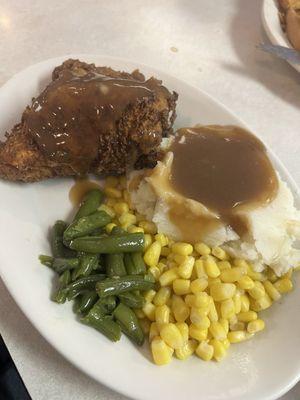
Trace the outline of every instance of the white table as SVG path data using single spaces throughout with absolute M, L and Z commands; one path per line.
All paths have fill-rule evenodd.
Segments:
M 299 154 L 300 150 L 299 124 L 300 120 L 300 75 L 284 62 L 262 53 L 254 47 L 266 38 L 262 30 L 260 18 L 262 1 L 258 0 L 150 0 L 0 0 L 0 85 L 10 78 L 13 74 L 29 65 L 48 58 L 71 53 L 97 53 L 127 58 L 160 68 L 206 91 L 227 106 L 239 116 L 272 147 L 293 175 L 296 181 L 300 184 Z M 126 399 L 87 377 L 66 361 L 42 338 L 18 308 L 0 280 L 0 330 L 33 400 L 89 400 L 96 399 L 106 400 Z M 284 400 L 295 400 L 300 398 L 300 384 L 284 397 Z M 199 121 L 201 121 L 201 110 L 199 110 Z

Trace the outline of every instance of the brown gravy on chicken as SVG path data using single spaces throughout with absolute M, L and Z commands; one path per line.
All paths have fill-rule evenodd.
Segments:
M 77 174 L 84 174 L 88 171 L 91 164 L 97 157 L 99 145 L 99 131 L 104 135 L 109 135 L 110 130 L 114 129 L 117 122 L 128 105 L 146 97 L 153 96 L 158 90 L 166 90 L 158 81 L 152 78 L 145 81 L 121 78 L 113 78 L 94 72 L 89 72 L 82 76 L 78 76 L 69 72 L 52 82 L 35 100 L 25 116 L 27 127 L 42 152 L 53 160 L 70 165 Z
M 259 139 L 242 128 L 231 126 L 211 126 L 179 129 L 170 150 L 174 153 L 170 181 L 176 191 L 188 198 L 198 201 L 218 215 L 222 221 L 227 223 L 241 236 L 247 232 L 244 220 L 235 212 L 244 208 L 265 204 L 272 200 L 277 193 L 278 183 L 276 173 L 267 155 L 265 147 Z M 182 228 L 182 221 L 174 221 L 177 213 L 173 214 L 173 222 L 178 222 L 178 226 Z

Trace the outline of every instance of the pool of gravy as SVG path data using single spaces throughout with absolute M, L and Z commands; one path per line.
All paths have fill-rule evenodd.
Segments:
M 276 173 L 268 157 L 265 147 L 261 141 L 249 132 L 239 127 L 233 126 L 222 126 L 213 125 L 190 128 L 183 128 L 178 131 L 170 149 L 174 155 L 169 182 L 176 192 L 185 197 L 199 202 L 218 215 L 219 220 L 229 225 L 242 237 L 246 234 L 248 229 L 246 219 L 238 212 L 267 204 L 275 197 L 278 189 L 278 182 Z M 185 229 L 180 211 L 171 205 L 170 210 L 170 220 L 182 230 Z M 205 222 L 207 227 L 211 222 L 211 226 L 215 226 L 216 218 Z

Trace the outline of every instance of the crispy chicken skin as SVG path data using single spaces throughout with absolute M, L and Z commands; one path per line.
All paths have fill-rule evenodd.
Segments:
M 128 167 L 142 168 L 154 166 L 159 156 L 159 148 L 162 138 L 172 134 L 172 126 L 176 116 L 175 111 L 177 96 L 176 92 L 170 93 L 158 80 L 151 78 L 146 81 L 143 75 L 138 71 L 130 73 L 116 71 L 107 67 L 101 67 L 70 59 L 54 69 L 51 82 L 23 113 L 21 121 L 6 136 L 6 141 L 0 144 L 0 178 L 15 181 L 32 182 L 60 176 L 73 176 L 91 173 L 100 175 L 124 173 Z M 57 137 L 62 135 L 62 128 L 71 126 L 66 134 L 66 141 L 58 142 Z M 78 90 L 87 94 L 78 104 L 74 93 L 78 94 Z M 95 114 L 95 103 L 101 110 Z M 58 108 L 61 112 L 57 114 L 52 111 Z M 89 93 L 95 96 L 90 98 Z

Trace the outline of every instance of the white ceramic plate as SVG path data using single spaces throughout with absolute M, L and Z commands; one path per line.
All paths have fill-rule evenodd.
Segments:
M 286 35 L 283 31 L 280 24 L 278 13 L 277 0 L 264 0 L 262 11 L 262 19 L 264 28 L 272 44 L 292 48 L 292 47 Z M 290 63 L 298 72 L 300 72 L 300 64 Z
M 37 258 L 40 253 L 46 254 L 50 252 L 47 236 L 49 228 L 56 219 L 67 218 L 71 208 L 68 198 L 68 192 L 73 183 L 71 179 L 59 179 L 30 184 L 19 184 L 0 181 L 0 235 L 1 239 L 0 254 L 0 272 L 5 284 L 20 307 L 33 324 L 52 345 L 71 362 L 90 376 L 112 388 L 135 399 L 152 400 L 166 399 L 245 400 L 269 400 L 277 398 L 288 390 L 298 381 L 300 374 L 300 338 L 299 287 L 282 301 L 263 314 L 268 328 L 251 341 L 231 347 L 228 357 L 220 364 L 214 362 L 206 363 L 194 357 L 185 362 L 174 360 L 169 366 L 157 367 L 151 362 L 147 345 L 141 350 L 132 345 L 124 336 L 120 342 L 113 344 L 96 331 L 78 322 L 71 309 L 71 304 L 57 305 L 49 300 L 54 277 L 52 271 L 40 265 Z M 78 55 L 72 57 L 128 71 L 139 68 L 148 76 L 153 75 L 161 78 L 168 88 L 176 90 L 179 94 L 177 126 L 197 124 L 234 124 L 246 126 L 223 106 L 199 90 L 166 74 L 145 66 L 122 60 L 100 56 Z M 16 75 L 0 89 L 0 132 L 8 130 L 20 119 L 23 109 L 31 100 L 32 96 L 37 95 L 49 80 L 53 68 L 69 57 L 59 57 L 32 66 Z M 275 166 L 292 189 L 299 205 L 296 185 L 280 162 L 273 156 Z

